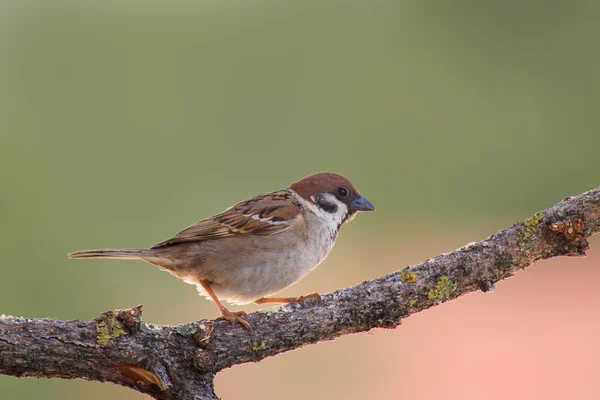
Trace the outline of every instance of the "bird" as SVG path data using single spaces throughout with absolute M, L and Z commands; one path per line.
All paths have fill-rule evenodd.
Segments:
M 351 221 L 358 211 L 375 211 L 375 206 L 365 198 L 347 178 L 332 172 L 320 172 L 305 177 L 291 184 L 288 188 L 255 196 L 239 203 L 218 214 L 204 219 L 188 227 L 174 236 L 147 249 L 117 248 L 77 251 L 67 254 L 72 259 L 95 258 L 140 259 L 163 269 L 187 283 L 196 286 L 199 293 L 215 303 L 222 317 L 234 326 L 236 322 L 251 333 L 252 329 L 244 311 L 232 312 L 223 305 L 222 301 L 241 305 L 253 302 L 257 304 L 302 302 L 311 298 L 321 300 L 317 293 L 296 297 L 269 297 L 298 282 L 328 256 L 344 223 Z

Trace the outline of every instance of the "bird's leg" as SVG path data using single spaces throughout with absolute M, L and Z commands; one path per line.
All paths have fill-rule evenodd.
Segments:
M 298 297 L 276 297 L 262 298 L 255 301 L 256 304 L 275 303 L 282 303 L 287 304 L 297 302 L 303 303 L 304 304 L 306 300 L 315 300 L 319 303 L 323 302 L 322 301 L 321 296 L 317 293 L 311 293 L 306 295 L 302 295 Z
M 232 312 L 227 309 L 219 300 L 214 292 L 211 288 L 209 284 L 205 281 L 200 280 L 200 283 L 214 302 L 221 313 L 221 317 L 230 322 L 232 327 L 234 327 L 236 322 L 240 323 L 249 333 L 253 333 L 250 325 L 247 320 L 246 322 L 247 315 L 244 311 Z

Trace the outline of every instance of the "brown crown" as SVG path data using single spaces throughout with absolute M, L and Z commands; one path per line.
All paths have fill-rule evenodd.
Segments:
M 343 187 L 355 195 L 359 195 L 358 191 L 350 181 L 344 177 L 338 174 L 330 172 L 321 172 L 306 177 L 290 185 L 289 188 L 305 199 L 310 201 L 312 196 L 325 192 L 335 192 L 338 188 Z

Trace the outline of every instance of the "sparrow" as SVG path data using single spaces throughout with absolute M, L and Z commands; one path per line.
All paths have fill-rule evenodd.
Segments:
M 187 283 L 195 285 L 201 294 L 215 303 L 222 317 L 234 326 L 236 322 L 251 332 L 251 328 L 243 311 L 231 312 L 220 301 L 243 305 L 253 302 L 258 304 L 302 302 L 308 298 L 321 298 L 316 293 L 296 298 L 269 297 L 296 283 L 321 263 L 331 251 L 342 225 L 352 219 L 358 211 L 374 211 L 375 207 L 362 195 L 348 179 L 336 173 L 323 172 L 308 176 L 292 184 L 288 188 L 256 196 L 241 202 L 214 216 L 204 219 L 185 229 L 174 236 L 147 249 L 105 249 L 78 251 L 68 254 L 70 258 L 103 258 L 140 259 L 163 269 Z

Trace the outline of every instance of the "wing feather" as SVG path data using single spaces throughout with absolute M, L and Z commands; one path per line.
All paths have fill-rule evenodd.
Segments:
M 301 207 L 293 195 L 287 189 L 251 198 L 244 201 L 212 217 L 202 220 L 180 232 L 171 238 L 155 245 L 152 249 L 178 243 L 209 240 L 223 238 L 238 235 L 273 235 L 289 229 L 300 217 L 299 211 Z

